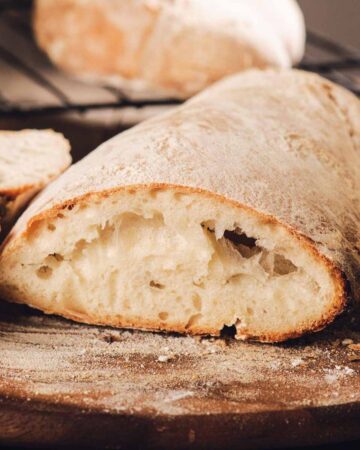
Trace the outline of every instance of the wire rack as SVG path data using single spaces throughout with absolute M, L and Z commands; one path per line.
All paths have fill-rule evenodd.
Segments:
M 72 79 L 63 74 L 50 64 L 46 57 L 37 47 L 32 36 L 30 16 L 31 12 L 31 0 L 0 0 L 0 115 L 15 116 L 19 115 L 59 113 L 69 111 L 77 111 L 81 112 L 98 109 L 116 108 L 117 109 L 129 107 L 138 108 L 149 106 L 177 104 L 177 100 L 147 100 L 137 101 L 128 99 L 121 90 L 108 85 L 96 86 L 90 86 Z M 346 47 L 308 30 L 308 40 L 305 58 L 299 67 L 303 69 L 316 72 L 346 87 L 360 96 L 360 52 L 355 49 Z

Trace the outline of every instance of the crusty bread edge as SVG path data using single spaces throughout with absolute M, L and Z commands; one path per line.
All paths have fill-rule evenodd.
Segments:
M 34 191 L 34 194 L 63 172 L 70 166 L 72 161 L 71 153 L 71 146 L 69 140 L 61 133 L 49 128 L 47 129 L 36 129 L 26 128 L 19 130 L 0 130 L 0 134 L 13 134 L 18 135 L 22 133 L 37 131 L 42 133 L 46 133 L 55 135 L 60 138 L 63 142 L 64 146 L 64 152 L 68 154 L 67 161 L 53 173 L 49 173 L 47 181 L 46 179 L 40 180 L 36 183 L 27 184 L 23 184 L 16 187 L 2 188 L 0 186 L 0 196 L 7 196 L 10 200 L 14 200 L 18 196 L 31 191 Z
M 165 183 L 151 183 L 122 186 L 97 192 L 90 192 L 65 201 L 35 215 L 28 222 L 25 230 L 15 237 L 11 231 L 2 245 L 2 252 L 0 260 L 6 258 L 6 254 L 16 249 L 38 224 L 44 221 L 53 219 L 64 209 L 73 209 L 75 205 L 95 199 L 103 199 L 120 192 L 133 193 L 143 190 L 176 190 L 191 194 L 200 194 L 217 201 L 242 210 L 258 218 L 264 223 L 280 226 L 299 241 L 300 245 L 314 256 L 318 263 L 327 269 L 335 286 L 335 295 L 331 306 L 326 314 L 318 320 L 300 327 L 296 330 L 290 330 L 287 332 L 262 334 L 242 328 L 240 339 L 247 340 L 254 340 L 262 342 L 278 342 L 297 338 L 308 333 L 320 331 L 333 321 L 347 306 L 349 294 L 347 280 L 345 275 L 340 268 L 318 250 L 313 240 L 301 233 L 293 227 L 280 221 L 276 217 L 261 212 L 249 206 L 224 196 L 201 188 Z M 120 316 L 116 318 L 107 316 L 100 317 L 94 317 L 82 314 L 62 313 L 61 315 L 67 319 L 92 325 L 109 326 L 123 328 L 132 328 L 151 331 L 167 331 L 193 335 L 197 334 L 219 336 L 221 330 L 195 326 L 187 330 L 184 325 L 171 325 L 161 324 L 157 321 L 147 321 L 140 318 L 135 321 L 129 321 Z M 16 292 L 5 286 L 0 286 L 0 294 L 10 301 L 17 303 L 25 303 L 35 308 L 41 309 L 32 305 L 31 299 L 27 297 L 26 293 Z M 47 314 L 59 314 L 50 309 L 46 310 L 40 309 Z
M 4 196 L 8 197 L 10 201 L 15 199 L 20 195 L 33 191 L 35 192 L 45 186 L 45 182 L 37 182 L 39 183 L 27 184 L 19 185 L 18 187 L 14 188 L 3 188 L 5 189 L 0 188 L 0 196 Z M 63 167 L 65 168 L 60 169 L 59 174 L 61 174 L 68 167 Z M 49 177 L 49 181 L 52 181 L 53 179 L 56 175 Z

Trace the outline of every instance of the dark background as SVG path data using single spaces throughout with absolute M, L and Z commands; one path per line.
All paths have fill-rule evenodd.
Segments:
M 360 49 L 360 0 L 298 0 L 299 3 L 305 14 L 306 22 L 308 27 L 324 35 L 333 39 L 338 40 L 345 44 L 351 45 Z

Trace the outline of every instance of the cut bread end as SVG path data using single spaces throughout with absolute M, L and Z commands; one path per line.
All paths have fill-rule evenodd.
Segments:
M 0 131 L 0 222 L 6 231 L 19 213 L 32 198 L 38 192 L 52 180 L 62 173 L 71 163 L 70 145 L 63 135 L 52 130 L 25 129 L 18 131 Z
M 194 334 L 219 335 L 224 327 L 235 327 L 237 338 L 276 342 L 321 329 L 343 310 L 345 303 L 345 284 L 340 271 L 327 259 L 318 253 L 311 241 L 273 218 L 209 192 L 176 186 L 153 185 L 124 188 L 114 191 L 90 194 L 43 212 L 29 220 L 25 232 L 9 239 L 0 259 L 1 293 L 10 300 L 28 304 L 49 313 L 55 313 L 74 320 L 94 324 Z

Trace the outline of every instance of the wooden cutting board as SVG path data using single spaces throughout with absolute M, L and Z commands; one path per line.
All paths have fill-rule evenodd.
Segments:
M 346 338 L 360 343 L 360 332 L 340 324 L 325 332 L 286 345 L 266 345 L 238 342 L 232 339 L 197 338 L 119 330 L 81 325 L 39 313 L 22 306 L 0 303 L 0 444 L 12 445 L 50 446 L 88 447 L 181 449 L 186 448 L 206 449 L 288 447 L 360 438 L 360 353 Z

